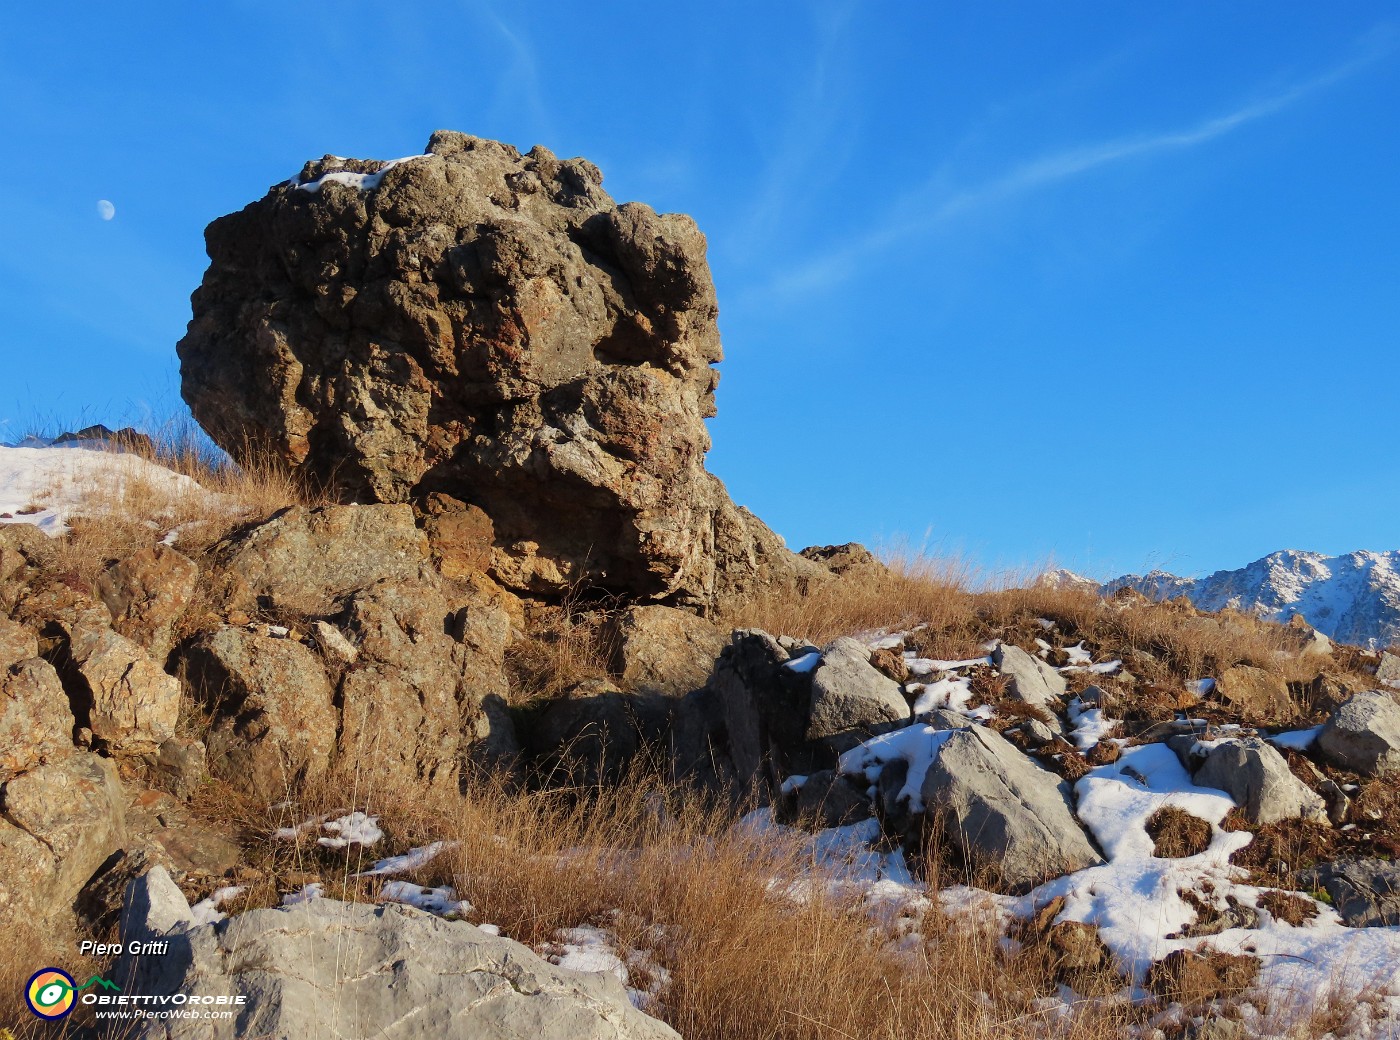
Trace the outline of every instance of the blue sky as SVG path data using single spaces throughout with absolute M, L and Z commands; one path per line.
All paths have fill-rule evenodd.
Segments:
M 202 229 L 323 153 L 386 159 L 420 152 L 433 129 L 450 128 L 594 160 L 614 197 L 692 214 L 708 236 L 726 350 L 710 468 L 793 545 L 854 540 L 961 555 L 987 570 L 1055 562 L 1101 576 L 1156 566 L 1200 574 L 1288 546 L 1329 552 L 1400 547 L 1400 430 L 1396 367 L 1400 328 L 1400 15 L 1384 4 L 991 2 L 987 3 L 374 3 L 284 3 L 29 5 L 8 13 L 0 43 L 5 241 L 0 258 L 0 439 L 37 425 L 161 418 L 180 410 L 174 349 L 205 263 Z

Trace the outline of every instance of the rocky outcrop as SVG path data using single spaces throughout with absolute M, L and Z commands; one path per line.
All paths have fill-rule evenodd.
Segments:
M 806 740 L 822 741 L 838 753 L 849 749 L 870 736 L 908 721 L 911 717 L 910 708 L 898 685 L 870 664 L 871 653 L 865 645 L 852 638 L 839 638 L 822 653 L 820 662 L 812 671 Z
M 425 535 L 417 528 L 411 507 L 404 505 L 290 508 L 227 540 L 213 551 L 232 606 L 253 613 L 329 616 L 338 612 L 349 595 L 379 581 L 412 581 L 423 577 L 428 567 L 429 546 Z
M 1379 776 L 1400 771 L 1400 705 L 1393 694 L 1382 691 L 1369 691 L 1355 694 L 1331 716 L 1318 738 L 1318 745 L 1323 755 L 1338 766 L 1364 775 Z
M 605 637 L 612 647 L 612 670 L 622 685 L 631 690 L 680 697 L 704 686 L 728 638 L 728 633 L 717 625 L 689 612 L 663 606 L 652 605 L 627 607 L 612 619 Z
M 1299 818 L 1319 823 L 1328 821 L 1327 806 L 1323 798 L 1294 776 L 1282 755 L 1262 739 L 1257 737 L 1222 742 L 1211 749 L 1193 779 L 1197 786 L 1215 788 L 1226 791 L 1242 809 L 1248 822 L 1255 825 L 1267 825 L 1287 819 Z
M 248 1036 L 288 1037 L 334 1035 L 352 1040 L 414 1035 L 463 1040 L 679 1040 L 675 1031 L 633 1008 L 619 979 L 607 972 L 576 972 L 551 965 L 517 942 L 398 904 L 374 905 L 315 899 L 285 908 L 254 910 L 214 925 L 196 925 L 180 891 L 159 867 L 130 885 L 122 919 L 122 938 L 126 944 L 164 937 L 171 946 L 166 955 L 143 958 L 126 955 L 116 968 L 123 989 L 139 993 L 243 996 L 245 1002 L 237 1016 L 217 1021 L 172 1020 L 152 1023 L 137 1037 L 166 1040 L 227 1040 Z
M 238 457 L 265 451 L 353 501 L 395 503 L 441 493 L 483 511 L 490 521 L 493 575 L 513 589 L 553 595 L 581 585 L 704 610 L 773 585 L 790 587 L 831 573 L 790 553 L 704 469 L 720 352 L 716 302 L 702 235 L 689 218 L 610 199 L 593 164 L 440 131 L 422 156 L 388 165 L 326 157 L 240 212 L 215 221 L 205 234 L 211 264 L 193 300 L 194 317 L 181 344 L 182 393 L 214 440 Z

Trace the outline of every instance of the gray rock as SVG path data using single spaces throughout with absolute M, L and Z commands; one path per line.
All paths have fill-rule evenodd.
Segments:
M 1303 877 L 1304 883 L 1322 886 L 1331 898 L 1332 904 L 1349 927 L 1387 927 L 1400 925 L 1400 863 L 1375 859 L 1356 859 L 1323 864 Z
M 874 813 L 870 797 L 847 778 L 839 775 L 834 770 L 823 770 L 811 775 L 789 796 L 780 802 L 782 822 L 793 822 L 809 826 L 817 830 L 842 826 L 867 819 Z
M 790 655 L 773 637 L 759 630 L 736 630 L 722 652 L 709 685 L 717 701 L 724 727 L 724 739 L 737 784 L 746 793 L 754 789 L 776 788 L 783 777 L 796 774 L 803 775 L 834 766 L 834 755 L 817 765 L 802 753 L 811 694 L 811 674 L 787 667 Z
M 1195 773 L 1194 782 L 1197 786 L 1214 788 L 1225 791 L 1243 810 L 1248 822 L 1257 825 L 1265 825 L 1288 819 L 1299 818 L 1322 823 L 1329 821 L 1325 800 L 1292 774 L 1283 756 L 1261 737 L 1222 742 L 1210 749 L 1203 763 Z
M 194 924 L 194 916 L 184 895 L 163 866 L 157 865 L 127 883 L 120 913 L 120 934 L 124 942 L 144 942 L 165 937 L 178 929 L 183 930 Z
M 235 1018 L 211 1021 L 174 1020 L 146 1023 L 137 1040 L 233 1040 L 244 1037 L 315 1037 L 333 1034 L 345 1040 L 406 1040 L 423 1037 L 470 1040 L 679 1040 L 674 1030 L 633 1008 L 619 979 L 608 973 L 579 973 L 551 965 L 520 944 L 482 931 L 463 921 L 448 921 L 400 904 L 368 905 L 318 899 L 285 908 L 253 910 L 213 925 L 193 925 L 182 896 L 159 867 L 131 885 L 122 936 L 124 943 L 165 937 L 171 946 L 163 956 L 121 958 L 115 973 L 124 990 L 144 994 L 242 995 L 247 1000 Z
M 1376 677 L 1380 683 L 1394 687 L 1400 686 L 1400 656 L 1383 651 L 1377 670 Z
M 1071 810 L 1069 787 L 1053 774 L 1032 762 L 1000 735 L 983 726 L 957 730 L 948 737 L 926 775 L 922 789 L 927 817 L 939 820 L 945 839 L 964 856 L 975 871 L 986 871 L 1007 891 L 1024 891 L 1049 878 L 1104 862 Z
M 1066 693 L 1067 685 L 1065 679 L 1047 663 L 1012 644 L 1000 643 L 992 653 L 993 662 L 1002 675 L 1007 676 L 1009 680 L 1007 691 L 1012 697 L 1023 702 L 1054 710 Z
M 1335 712 L 1325 725 L 1318 739 L 1318 746 L 1323 756 L 1340 767 L 1369 776 L 1380 776 L 1400 771 L 1400 705 L 1392 694 L 1382 691 L 1368 691 L 1353 695 Z
M 870 665 L 868 648 L 852 638 L 840 638 L 823 652 L 821 662 L 812 673 L 812 686 L 806 738 L 812 741 L 827 741 L 838 751 L 847 750 L 872 735 L 910 720 L 910 708 L 898 684 Z

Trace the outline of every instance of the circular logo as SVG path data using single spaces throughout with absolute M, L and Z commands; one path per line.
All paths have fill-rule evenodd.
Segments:
M 28 1006 L 35 1015 L 48 1020 L 61 1019 L 70 1013 L 75 1002 L 75 981 L 68 973 L 56 968 L 45 968 L 34 974 L 27 984 L 25 995 Z

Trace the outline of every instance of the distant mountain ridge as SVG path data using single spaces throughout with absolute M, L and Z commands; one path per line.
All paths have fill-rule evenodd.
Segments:
M 1315 628 L 1337 641 L 1380 649 L 1400 642 L 1400 551 L 1380 552 L 1360 551 L 1334 556 L 1291 549 L 1274 552 L 1237 570 L 1221 570 L 1202 578 L 1186 578 L 1158 569 L 1144 575 L 1128 574 L 1096 586 L 1105 596 L 1128 586 L 1153 599 L 1169 599 L 1184 595 L 1199 609 L 1213 611 L 1232 608 L 1283 622 L 1300 613 Z M 1051 584 L 1096 585 L 1093 581 L 1065 570 L 1051 571 L 1041 579 Z

